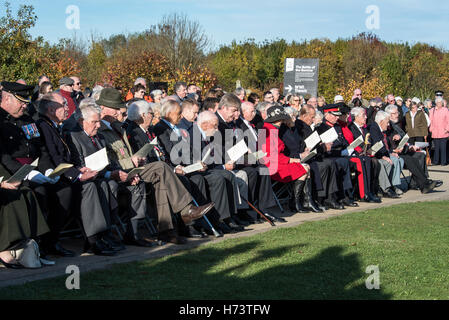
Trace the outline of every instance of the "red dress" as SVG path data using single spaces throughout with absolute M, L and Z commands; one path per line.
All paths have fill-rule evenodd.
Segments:
M 290 158 L 285 155 L 284 154 L 285 145 L 279 137 L 279 129 L 269 123 L 264 123 L 263 129 L 265 129 L 266 140 L 262 147 L 262 151 L 268 155 L 260 161 L 268 167 L 270 175 L 273 180 L 285 183 L 297 180 L 307 172 L 300 163 L 289 163 Z M 260 132 L 259 135 L 264 133 Z

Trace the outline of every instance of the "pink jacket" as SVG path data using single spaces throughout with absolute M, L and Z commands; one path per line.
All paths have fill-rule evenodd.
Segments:
M 437 109 L 435 107 L 430 110 L 429 115 L 431 122 L 429 130 L 432 134 L 432 138 L 445 138 L 449 137 L 449 109 L 444 107 Z

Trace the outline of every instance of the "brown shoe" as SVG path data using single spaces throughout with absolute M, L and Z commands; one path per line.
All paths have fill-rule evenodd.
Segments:
M 181 215 L 182 218 L 185 224 L 188 225 L 192 223 L 192 221 L 199 219 L 213 208 L 215 204 L 214 202 L 211 202 L 207 204 L 202 206 L 196 207 L 192 205 L 190 209 L 187 214 Z

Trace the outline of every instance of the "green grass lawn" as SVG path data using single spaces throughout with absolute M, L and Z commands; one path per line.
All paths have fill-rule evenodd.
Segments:
M 0 289 L 0 298 L 5 299 L 216 299 L 449 299 L 449 202 L 425 202 L 427 203 L 406 204 L 349 214 L 322 221 L 310 222 L 291 228 L 280 228 L 254 236 L 227 240 L 214 244 L 206 244 L 194 249 L 158 259 L 115 265 L 107 269 L 81 274 L 80 290 L 66 290 L 65 277 L 34 282 L 25 285 Z M 365 270 L 371 264 L 379 267 L 380 289 L 367 290 L 365 281 L 370 275 Z

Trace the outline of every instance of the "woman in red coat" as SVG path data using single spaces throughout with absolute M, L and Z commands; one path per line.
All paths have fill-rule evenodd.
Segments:
M 279 137 L 279 129 L 282 124 L 290 119 L 290 116 L 280 107 L 275 106 L 269 108 L 267 111 L 267 117 L 263 126 L 265 133 L 266 140 L 262 147 L 262 151 L 267 154 L 261 161 L 268 167 L 269 173 L 272 179 L 284 183 L 288 183 L 293 182 L 294 197 L 296 209 L 299 212 L 303 211 L 302 200 L 302 195 L 306 180 L 309 176 L 310 167 L 306 164 L 301 164 L 300 159 L 287 157 L 284 153 L 285 145 Z

